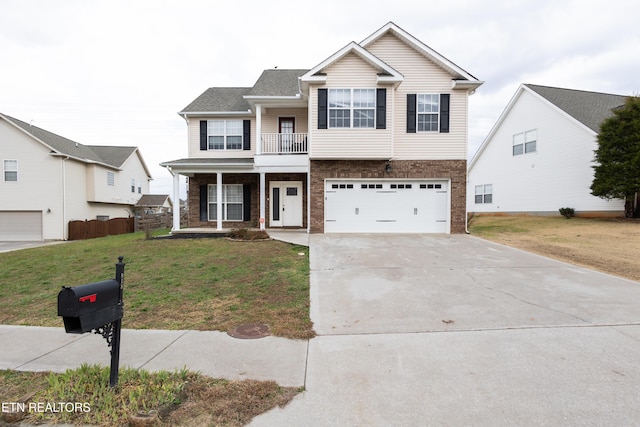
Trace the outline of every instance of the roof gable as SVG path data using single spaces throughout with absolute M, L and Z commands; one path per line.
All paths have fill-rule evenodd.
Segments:
M 584 128 L 596 135 L 603 120 L 612 115 L 612 110 L 624 104 L 626 96 L 542 86 L 529 84 L 521 84 L 492 128 L 469 163 L 468 170 L 472 169 L 483 152 L 520 97 L 525 91 L 531 94 L 556 110 L 561 114 L 576 122 Z
M 399 39 L 429 59 L 450 74 L 454 81 L 461 81 L 458 86 L 464 85 L 465 88 L 475 88 L 484 83 L 478 79 L 419 40 L 392 22 L 389 22 L 378 30 L 362 41 L 360 45 L 366 48 L 387 33 L 391 33 Z
M 362 59 L 373 67 L 378 70 L 378 83 L 390 83 L 401 82 L 403 78 L 402 74 L 355 42 L 351 42 L 328 58 L 310 70 L 301 77 L 301 80 L 305 82 L 316 82 L 321 83 L 326 81 L 326 76 L 323 72 L 326 68 L 336 63 L 349 54 L 354 54 Z

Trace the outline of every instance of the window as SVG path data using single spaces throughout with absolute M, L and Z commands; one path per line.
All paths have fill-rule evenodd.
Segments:
M 440 94 L 417 94 L 417 131 L 422 132 L 438 132 L 440 104 Z
M 328 89 L 329 128 L 374 128 L 375 124 L 376 100 L 376 89 Z
M 138 194 L 141 194 L 141 181 L 139 180 L 138 179 L 137 184 Z
M 213 150 L 243 150 L 243 120 L 209 120 L 207 127 L 208 149 Z
M 222 184 L 222 221 L 243 221 L 243 184 Z M 217 185 L 213 184 L 208 186 L 208 202 L 209 210 L 208 217 L 211 222 L 217 220 Z
M 483 185 L 479 185 L 475 186 L 475 204 L 488 204 L 492 203 L 492 184 L 487 184 Z
M 4 181 L 9 182 L 17 182 L 18 174 L 18 160 L 4 160 Z
M 107 172 L 107 185 L 110 186 L 114 186 L 115 184 L 115 174 L 112 172 Z
M 520 155 L 524 153 L 537 152 L 537 129 L 533 129 L 525 132 L 518 133 L 513 135 L 513 156 Z
M 135 193 L 136 183 L 136 181 L 133 177 L 131 180 L 131 192 L 134 193 Z

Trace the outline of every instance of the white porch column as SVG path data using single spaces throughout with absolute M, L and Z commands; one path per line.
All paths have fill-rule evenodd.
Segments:
M 265 212 L 266 201 L 265 180 L 265 173 L 260 171 L 260 190 L 259 188 L 260 196 L 260 229 L 263 230 L 265 229 L 265 223 L 266 219 Z
M 173 173 L 173 225 L 172 230 L 180 230 L 180 205 L 179 182 L 179 173 Z
M 217 214 L 216 219 L 217 217 L 217 223 L 216 230 L 222 230 L 222 215 L 223 211 L 222 206 L 222 173 L 218 172 L 216 182 L 216 193 L 217 201 L 216 199 Z
M 261 113 L 262 113 L 260 104 L 256 104 L 256 155 L 260 155 L 262 152 L 262 143 L 261 118 Z

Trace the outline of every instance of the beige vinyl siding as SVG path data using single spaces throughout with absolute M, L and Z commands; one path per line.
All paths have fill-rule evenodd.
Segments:
M 278 124 L 279 117 L 295 117 L 295 133 L 304 133 L 308 132 L 308 116 L 307 109 L 297 109 L 293 108 L 289 109 L 274 109 L 268 108 L 266 115 L 263 111 L 262 120 L 262 133 L 279 133 Z
M 400 159 L 466 159 L 467 151 L 467 122 L 468 96 L 466 91 L 452 91 L 452 76 L 423 55 L 394 36 L 388 33 L 367 47 L 369 51 L 384 61 L 403 75 L 404 79 L 395 92 L 393 120 L 394 136 L 394 148 L 393 157 Z M 450 133 L 439 133 L 421 132 L 410 134 L 406 132 L 406 103 L 407 95 L 413 93 L 451 94 L 450 115 Z
M 189 158 L 251 158 L 255 156 L 256 135 L 255 118 L 249 117 L 226 116 L 201 118 L 188 118 L 188 154 Z M 251 122 L 251 150 L 200 150 L 200 120 L 245 120 L 249 119 Z
M 390 124 L 391 98 L 392 87 L 387 87 L 387 129 L 355 129 L 333 128 L 317 130 L 317 86 L 310 89 L 311 126 L 313 134 L 310 157 L 315 159 L 330 158 L 358 158 L 362 159 L 387 158 L 391 157 L 391 128 Z M 330 88 L 376 88 L 384 86 L 377 85 L 377 76 L 378 70 L 355 54 L 349 54 L 326 69 L 327 79 L 326 84 L 319 87 Z

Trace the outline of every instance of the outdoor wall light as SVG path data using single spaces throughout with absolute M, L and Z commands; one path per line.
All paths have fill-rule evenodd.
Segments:
M 390 173 L 392 171 L 392 167 L 391 167 L 390 163 L 387 163 L 385 166 L 385 171 L 386 173 Z

